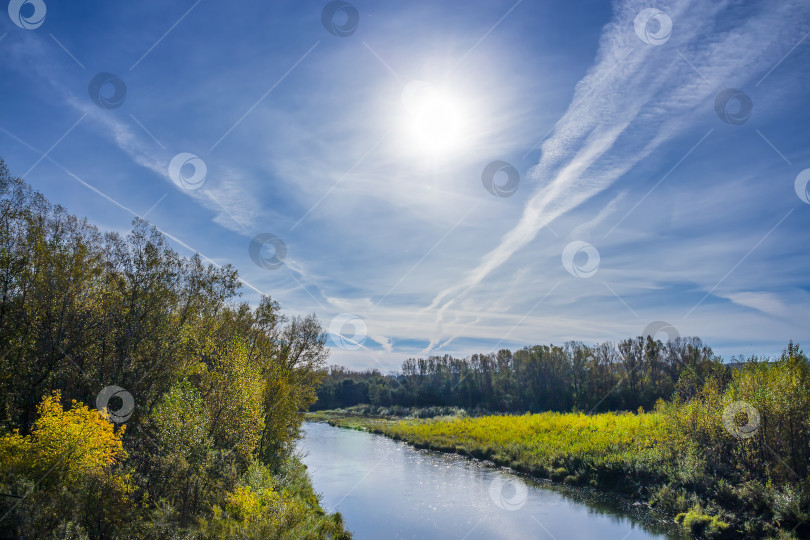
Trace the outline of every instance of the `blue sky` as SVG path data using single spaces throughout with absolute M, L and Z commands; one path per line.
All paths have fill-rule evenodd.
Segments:
M 315 312 L 332 334 L 332 362 L 359 368 L 396 369 L 405 357 L 446 353 L 459 355 L 575 339 L 591 343 L 640 335 L 652 322 L 665 321 L 681 335 L 699 335 L 720 354 L 777 354 L 790 338 L 808 344 L 810 313 L 810 207 L 803 171 L 810 168 L 810 68 L 810 7 L 803 1 L 765 2 L 512 1 L 472 2 L 241 2 L 236 6 L 214 1 L 113 3 L 13 0 L 0 22 L 0 154 L 12 170 L 50 198 L 105 230 L 127 231 L 134 216 L 144 216 L 168 235 L 179 252 L 238 267 L 251 304 L 268 292 L 291 314 Z M 494 177 L 481 178 L 488 164 L 496 161 Z

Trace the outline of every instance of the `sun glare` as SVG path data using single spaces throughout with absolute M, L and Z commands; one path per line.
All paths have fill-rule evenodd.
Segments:
M 415 81 L 406 86 L 402 94 L 402 101 L 405 112 L 404 127 L 412 150 L 421 153 L 436 155 L 459 149 L 463 144 L 466 136 L 465 129 L 468 114 L 461 99 L 445 89 L 438 88 L 424 81 Z

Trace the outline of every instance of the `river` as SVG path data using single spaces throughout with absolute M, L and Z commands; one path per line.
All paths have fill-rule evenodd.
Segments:
M 683 538 L 675 527 L 652 519 L 646 509 L 632 506 L 627 501 L 592 490 L 533 482 L 507 469 L 492 466 L 456 455 L 416 449 L 380 435 L 308 422 L 303 427 L 305 436 L 298 445 L 316 491 L 321 494 L 323 507 L 329 511 L 340 511 L 348 528 L 356 540 L 375 539 L 521 539 L 532 538 L 565 539 L 634 540 L 657 538 Z

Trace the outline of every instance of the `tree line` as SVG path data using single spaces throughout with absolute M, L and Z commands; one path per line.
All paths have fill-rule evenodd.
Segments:
M 268 296 L 255 309 L 238 299 L 240 283 L 236 269 L 205 264 L 199 256 L 182 257 L 170 248 L 161 232 L 136 218 L 130 235 L 104 233 L 34 191 L 20 179 L 11 177 L 0 159 L 0 467 L 0 538 L 224 538 L 291 538 L 346 537 L 339 515 L 322 512 L 302 464 L 292 455 L 305 409 L 314 401 L 328 353 L 323 332 L 315 315 L 286 317 Z
M 399 373 L 382 374 L 377 370 L 353 371 L 340 366 L 331 366 L 317 393 L 318 398 L 312 409 L 341 408 L 361 404 L 389 407 L 394 406 L 411 407 L 450 406 L 499 412 L 580 411 L 593 412 L 615 410 L 651 409 L 659 398 L 669 398 L 676 391 L 688 398 L 699 391 L 704 379 L 727 372 L 721 360 L 697 337 L 677 338 L 664 343 L 649 336 L 640 336 L 615 343 L 607 342 L 591 346 L 573 340 L 561 346 L 537 345 L 514 351 L 503 349 L 493 354 L 475 354 L 464 359 L 448 355 L 406 359 Z

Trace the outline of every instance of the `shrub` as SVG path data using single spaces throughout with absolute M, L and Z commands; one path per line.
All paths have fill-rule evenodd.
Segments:
M 18 495 L 18 499 L 3 497 L 0 514 L 10 514 L 0 525 L 0 532 L 5 536 L 44 538 L 55 533 L 58 537 L 75 538 L 109 536 L 111 531 L 124 527 L 132 511 L 130 496 L 132 489 L 130 477 L 120 466 L 127 455 L 122 445 L 123 427 L 116 430 L 103 414 L 74 400 L 67 411 L 61 406 L 61 394 L 57 391 L 44 398 L 37 407 L 37 418 L 29 435 L 23 436 L 16 431 L 0 436 L 0 488 L 3 493 Z
M 729 528 L 729 524 L 724 522 L 717 517 L 708 515 L 703 513 L 702 509 L 698 506 L 687 512 L 678 514 L 675 519 L 676 522 L 681 524 L 693 537 L 702 538 L 719 538 L 723 537 Z

